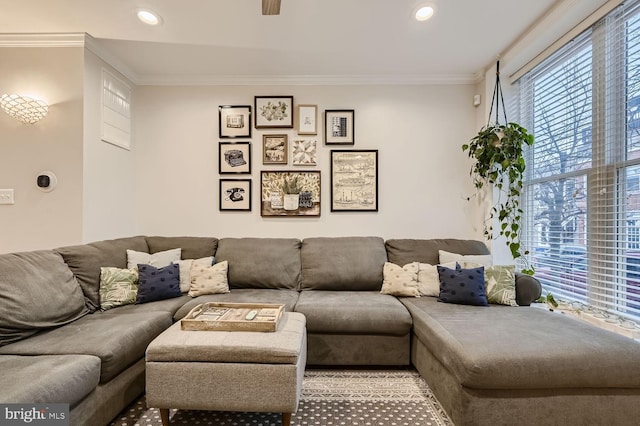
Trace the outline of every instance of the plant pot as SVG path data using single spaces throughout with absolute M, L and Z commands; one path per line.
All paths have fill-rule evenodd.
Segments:
M 299 194 L 285 194 L 284 197 L 284 209 L 289 211 L 296 210 L 298 209 L 299 205 Z
M 270 197 L 270 204 L 272 209 L 282 209 L 283 207 L 283 198 L 281 193 L 272 193 Z

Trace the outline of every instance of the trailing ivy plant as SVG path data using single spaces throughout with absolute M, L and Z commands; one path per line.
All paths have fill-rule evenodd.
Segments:
M 526 129 L 518 124 L 509 122 L 505 125 L 499 124 L 487 124 L 468 144 L 464 144 L 462 148 L 474 162 L 470 172 L 476 189 L 480 190 L 487 184 L 492 185 L 499 190 L 498 199 L 491 208 L 489 217 L 484 223 L 484 236 L 489 239 L 493 238 L 493 220 L 497 217 L 499 224 L 499 235 L 505 237 L 507 245 L 514 259 L 527 255 L 529 251 L 523 251 L 520 242 L 521 220 L 523 211 L 520 205 L 520 197 L 523 186 L 523 179 L 525 168 L 525 161 L 523 155 L 524 146 L 533 144 L 534 138 Z M 522 269 L 522 273 L 533 274 L 533 267 Z

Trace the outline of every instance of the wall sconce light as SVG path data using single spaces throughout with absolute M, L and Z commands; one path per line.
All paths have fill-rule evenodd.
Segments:
M 0 106 L 7 114 L 23 123 L 30 124 L 36 123 L 47 115 L 49 106 L 45 101 L 15 94 L 5 94 L 0 97 Z

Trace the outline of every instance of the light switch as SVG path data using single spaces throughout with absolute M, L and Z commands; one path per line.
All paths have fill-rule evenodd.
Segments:
M 0 189 L 0 205 L 5 205 L 14 204 L 14 189 Z

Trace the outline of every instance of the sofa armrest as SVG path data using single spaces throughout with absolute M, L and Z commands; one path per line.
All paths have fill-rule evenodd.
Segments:
M 541 296 L 542 292 L 542 287 L 538 279 L 533 276 L 517 272 L 516 273 L 516 301 L 519 306 L 530 306 L 530 304 Z

